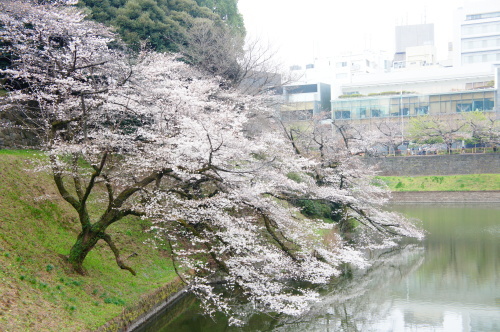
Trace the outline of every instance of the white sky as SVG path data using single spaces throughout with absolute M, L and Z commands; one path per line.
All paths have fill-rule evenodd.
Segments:
M 401 25 L 427 23 L 434 23 L 435 42 L 438 52 L 437 59 L 446 59 L 448 42 L 452 41 L 454 10 L 463 5 L 464 1 L 475 2 L 480 0 L 306 0 L 239 0 L 239 11 L 243 16 L 249 37 L 261 39 L 277 47 L 285 64 L 304 64 L 310 62 L 316 57 L 321 57 L 348 51 L 359 51 L 365 49 L 394 51 L 395 25 Z

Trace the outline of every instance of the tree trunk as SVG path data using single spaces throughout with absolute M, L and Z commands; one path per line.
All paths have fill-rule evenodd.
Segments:
M 70 251 L 69 257 L 69 261 L 73 268 L 75 272 L 83 275 L 85 272 L 83 268 L 83 262 L 88 254 L 94 247 L 98 241 L 102 238 L 102 232 L 94 230 L 93 231 L 90 227 L 85 229 L 79 234 L 75 243 L 72 247 Z

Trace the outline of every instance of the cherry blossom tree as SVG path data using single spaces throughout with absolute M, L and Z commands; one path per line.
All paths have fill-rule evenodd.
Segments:
M 35 6 L 14 1 L 0 3 L 1 36 L 4 54 L 9 54 L 9 67 L 0 71 L 5 81 L 4 88 L 9 91 L 7 104 L 2 106 L 2 111 L 10 111 L 14 108 L 25 115 L 25 125 L 36 128 L 42 139 L 42 147 L 49 155 L 49 165 L 59 192 L 78 214 L 81 230 L 67 257 L 76 272 L 85 273 L 83 264 L 87 255 L 101 239 L 107 243 L 115 255 L 118 266 L 135 274 L 133 268 L 127 265 L 107 231 L 108 227 L 129 215 L 146 218 L 152 222 L 152 242 L 169 246 L 175 269 L 192 291 L 200 297 L 208 311 L 217 310 L 232 314 L 233 325 L 243 322 L 231 300 L 242 296 L 257 311 L 299 315 L 319 296 L 311 286 L 324 284 L 341 274 L 346 264 L 359 267 L 368 265 L 362 251 L 392 245 L 400 236 L 423 237 L 422 232 L 401 215 L 385 211 L 382 207 L 388 196 L 383 189 L 372 184 L 363 167 L 353 155 L 360 147 L 350 145 L 337 150 L 329 140 L 328 153 L 317 154 L 313 148 L 303 149 L 284 133 L 282 126 L 266 103 L 266 96 L 248 96 L 228 87 L 222 78 L 208 75 L 176 59 L 175 55 L 145 52 L 129 57 L 111 33 L 102 26 L 83 19 L 83 15 L 72 7 L 47 5 Z M 317 218 L 307 218 L 295 203 L 300 199 L 334 206 L 337 223 Z M 354 236 L 346 240 L 341 224 L 357 225 Z M 88 205 L 91 198 L 98 201 L 99 214 L 90 214 Z M 225 283 L 224 291 L 219 293 L 213 285 L 217 280 Z
M 433 115 L 425 115 L 412 118 L 409 122 L 409 137 L 419 142 L 427 142 L 442 143 L 446 144 L 447 151 L 450 155 L 453 144 L 459 137 L 460 139 L 462 133 L 465 129 L 467 123 L 463 117 L 444 115 L 439 116 Z
M 404 138 L 402 130 L 403 128 L 401 122 L 397 119 L 388 118 L 375 122 L 375 126 L 377 129 L 378 136 L 377 142 L 381 145 L 388 149 L 387 150 L 388 154 L 395 154 L 399 146 L 404 144 Z
M 483 143 L 488 143 L 494 145 L 494 146 L 500 144 L 500 126 L 498 116 L 495 112 L 473 111 L 475 112 L 465 113 L 464 116 L 465 120 L 467 123 L 467 131 L 470 135 L 471 138 L 478 142 Z

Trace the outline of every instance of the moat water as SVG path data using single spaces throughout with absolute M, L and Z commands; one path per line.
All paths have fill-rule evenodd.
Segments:
M 419 243 L 404 243 L 399 249 L 373 254 L 374 264 L 368 269 L 355 272 L 351 278 L 341 281 L 322 290 L 322 301 L 314 305 L 311 311 L 300 317 L 284 317 L 274 318 L 264 315 L 253 315 L 246 326 L 238 328 L 228 326 L 227 317 L 217 316 L 214 320 L 203 315 L 194 297 L 187 296 L 158 316 L 148 324 L 141 327 L 140 331 L 210 332 L 227 331 L 427 331 L 465 332 L 474 331 L 500 331 L 500 206 L 492 204 L 405 204 L 391 207 L 411 218 L 421 219 L 423 228 L 428 232 L 426 239 Z

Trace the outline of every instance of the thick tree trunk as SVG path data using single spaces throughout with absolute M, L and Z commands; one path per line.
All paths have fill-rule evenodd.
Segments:
M 70 251 L 69 257 L 69 261 L 75 271 L 76 272 L 83 275 L 85 272 L 83 268 L 83 262 L 88 254 L 94 247 L 98 241 L 102 238 L 101 233 L 103 232 L 95 231 L 89 228 L 83 230 L 78 236 L 76 241 Z
M 114 254 L 117 265 L 122 269 L 128 270 L 134 277 L 136 274 L 135 270 L 125 264 L 122 260 L 118 249 L 109 235 L 105 233 L 105 231 L 95 226 L 91 227 L 85 229 L 79 234 L 75 243 L 71 249 L 68 259 L 75 272 L 84 275 L 85 271 L 83 267 L 83 262 L 88 254 L 95 246 L 100 239 L 104 240 L 108 245 Z

